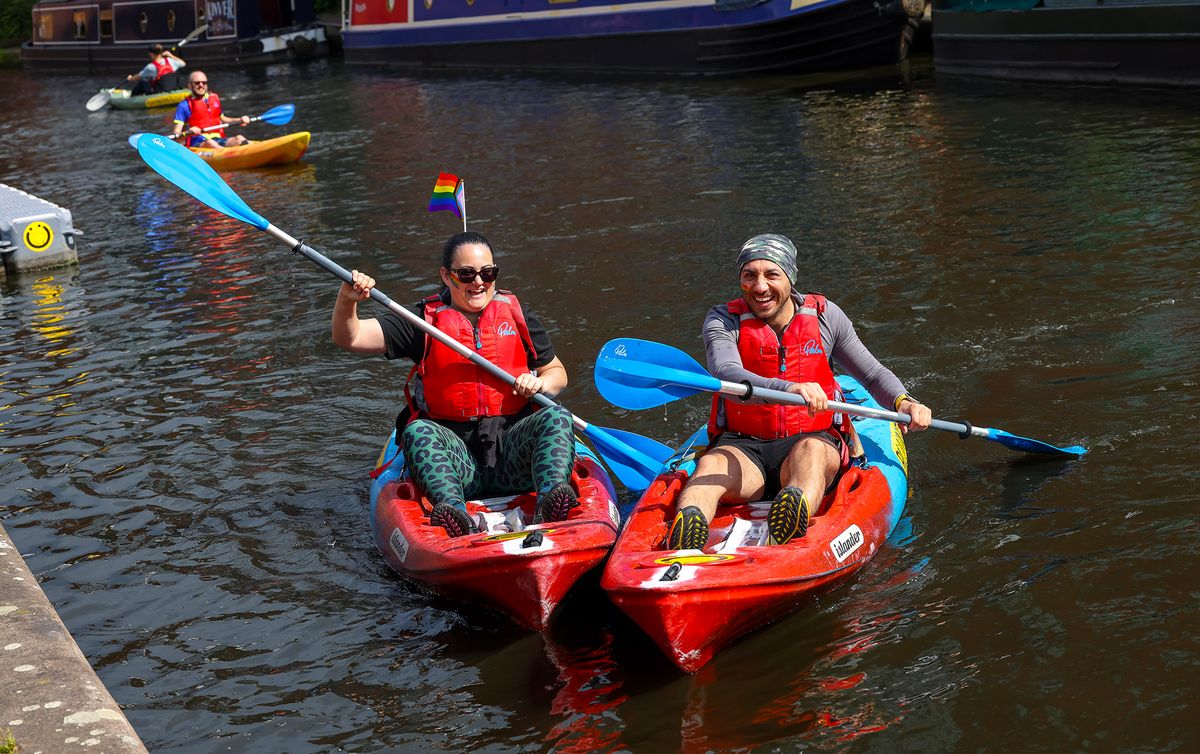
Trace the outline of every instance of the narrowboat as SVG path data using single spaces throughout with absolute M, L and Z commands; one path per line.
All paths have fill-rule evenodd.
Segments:
M 520 70 L 622 74 L 720 76 L 750 74 L 806 72 L 893 64 L 905 59 L 927 0 L 465 0 L 352 0 L 342 31 L 343 53 L 347 62 L 447 69 Z
M 305 59 L 327 55 L 329 50 L 325 27 L 317 22 L 312 0 L 40 0 L 32 8 L 33 37 L 20 48 L 25 68 L 89 73 L 107 71 L 135 73 L 148 62 L 147 48 L 157 42 L 170 49 L 198 28 L 207 24 L 207 30 L 176 52 L 193 67 L 211 67 Z
M 936 0 L 931 11 L 935 70 L 938 75 L 968 76 L 1025 81 L 1194 87 L 1200 85 L 1200 0 Z

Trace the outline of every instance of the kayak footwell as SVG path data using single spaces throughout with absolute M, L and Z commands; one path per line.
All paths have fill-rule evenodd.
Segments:
M 590 453 L 577 457 L 572 478 L 580 503 L 564 521 L 531 524 L 537 497 L 532 492 L 471 502 L 466 507 L 481 531 L 452 539 L 443 529 L 429 523 L 430 502 L 420 495 L 412 481 L 403 476 L 399 459 L 373 484 L 373 525 L 377 546 L 392 570 L 429 586 L 447 597 L 486 604 L 510 616 L 518 624 L 537 631 L 546 630 L 556 608 L 574 584 L 603 560 L 615 541 L 619 523 L 615 493 L 606 472 Z

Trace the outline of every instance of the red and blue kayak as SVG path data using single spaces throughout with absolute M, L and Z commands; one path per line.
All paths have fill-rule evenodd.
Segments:
M 699 430 L 677 453 L 637 502 L 606 566 L 601 584 L 613 601 L 637 623 L 681 670 L 694 673 L 732 640 L 798 609 L 813 595 L 845 579 L 865 564 L 884 544 L 903 513 L 907 492 L 907 455 L 902 435 L 897 424 L 873 419 L 854 420 L 866 453 L 864 464 L 850 467 L 810 519 L 807 535 L 782 546 L 768 546 L 767 518 L 770 500 L 722 506 L 710 526 L 710 542 L 701 550 L 665 550 L 666 533 L 675 513 L 675 502 L 708 441 L 706 429 Z M 844 375 L 840 379 L 846 402 L 879 407 L 858 382 Z
M 479 533 L 453 538 L 429 520 L 432 503 L 421 495 L 404 468 L 403 454 L 398 451 L 394 432 L 380 456 L 380 463 L 395 458 L 373 482 L 371 490 L 371 516 L 376 545 L 391 569 L 450 597 L 488 605 L 508 615 L 519 624 L 539 632 L 546 629 L 556 608 L 574 584 L 603 560 L 615 542 L 620 520 L 613 483 L 595 455 L 583 444 L 576 442 L 577 457 L 571 478 L 581 504 L 563 521 L 530 524 L 537 496 L 532 492 L 467 502 L 468 512 L 480 527 Z

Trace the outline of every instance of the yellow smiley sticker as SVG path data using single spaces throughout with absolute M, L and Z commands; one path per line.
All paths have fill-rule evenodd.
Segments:
M 40 252 L 45 250 L 53 243 L 54 235 L 50 226 L 44 222 L 40 221 L 36 221 L 26 226 L 23 236 L 24 243 L 32 252 Z

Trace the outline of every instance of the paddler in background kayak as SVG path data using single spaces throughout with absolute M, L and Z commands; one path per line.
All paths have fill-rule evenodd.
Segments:
M 132 96 L 142 96 L 166 91 L 166 82 L 175 83 L 175 73 L 186 66 L 186 62 L 159 44 L 154 44 L 149 47 L 150 62 L 137 74 L 127 77 L 127 81 L 138 80 L 131 92 Z
M 902 383 L 865 348 L 844 311 L 818 293 L 800 294 L 794 290 L 798 275 L 796 248 L 788 238 L 773 233 L 754 236 L 742 245 L 737 261 L 741 298 L 711 308 L 702 326 L 708 369 L 717 379 L 799 394 L 808 402 L 807 408 L 714 396 L 709 425 L 710 444 L 677 501 L 677 514 L 668 532 L 667 545 L 672 550 L 704 548 L 709 536 L 708 527 L 720 502 L 741 502 L 773 498 L 767 525 L 774 544 L 784 544 L 806 534 L 809 517 L 840 473 L 848 467 L 857 442 L 849 417 L 828 412 L 827 401 L 839 399 L 832 368 L 833 361 L 861 382 L 880 404 L 911 415 L 913 421 L 905 430 L 925 430 L 932 419 L 930 409 L 908 395 Z
M 481 233 L 465 232 L 451 237 L 444 246 L 440 271 L 443 291 L 418 303 L 412 311 L 516 378 L 511 387 L 390 311 L 374 319 L 358 319 L 357 304 L 368 298 L 375 279 L 352 270 L 353 285 L 342 283 L 332 316 L 332 339 L 337 346 L 353 352 L 385 355 L 387 359 L 406 358 L 415 362 L 405 388 L 407 405 L 397 420 L 398 443 L 414 481 L 433 505 L 431 522 L 456 537 L 478 530 L 465 508 L 467 499 L 537 490 L 535 522 L 563 520 L 579 501 L 569 480 L 575 456 L 571 414 L 559 405 L 535 411 L 528 398 L 539 392 L 553 398 L 565 388 L 569 379 L 540 320 L 511 293 L 495 287 L 499 272 L 490 243 Z
M 185 146 L 194 147 L 204 146 L 211 148 L 240 146 L 250 142 L 243 135 L 224 137 L 224 129 L 209 132 L 212 136 L 202 134 L 205 128 L 216 125 L 240 123 L 247 126 L 251 120 L 249 116 L 233 117 L 224 115 L 219 95 L 208 90 L 208 76 L 202 71 L 196 70 L 189 75 L 188 82 L 190 95 L 179 103 L 175 112 L 172 138 L 179 138 L 186 125 L 188 136 Z

